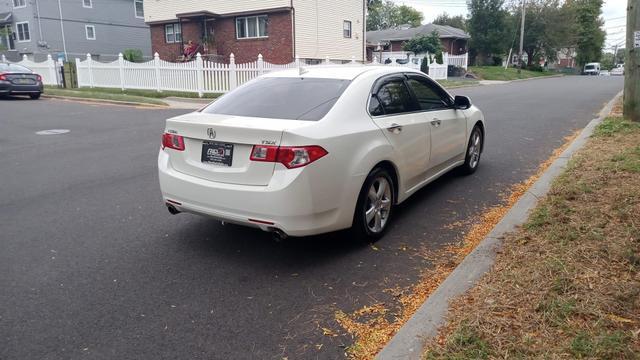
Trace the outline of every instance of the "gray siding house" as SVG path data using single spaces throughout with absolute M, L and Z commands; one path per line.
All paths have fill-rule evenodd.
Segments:
M 0 52 L 10 60 L 17 60 L 25 54 L 32 60 L 41 61 L 50 53 L 54 59 L 62 57 L 71 60 L 78 57 L 84 58 L 89 52 L 95 60 L 112 61 L 125 49 L 140 49 L 145 57 L 151 57 L 151 47 L 149 26 L 144 23 L 143 0 L 0 0 Z

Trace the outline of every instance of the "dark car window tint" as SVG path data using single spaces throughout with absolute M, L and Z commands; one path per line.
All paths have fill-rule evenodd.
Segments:
M 447 108 L 449 105 L 446 97 L 445 97 L 434 87 L 426 82 L 411 77 L 407 82 L 413 91 L 419 104 L 421 110 L 433 110 Z
M 266 77 L 255 81 L 240 88 L 222 97 L 203 110 L 206 113 L 253 117 L 316 121 L 322 118 L 327 114 L 350 83 L 350 80 L 314 78 L 270 78 Z
M 376 95 L 377 99 L 383 107 L 385 114 L 389 115 L 413 111 L 417 110 L 413 100 L 403 81 L 395 80 L 381 86 Z
M 374 94 L 371 98 L 369 105 L 369 111 L 372 116 L 377 116 L 384 115 L 384 111 L 381 104 L 380 103 L 377 98 Z
M 24 66 L 13 64 L 0 63 L 0 71 L 5 72 L 20 72 L 31 73 L 32 71 Z

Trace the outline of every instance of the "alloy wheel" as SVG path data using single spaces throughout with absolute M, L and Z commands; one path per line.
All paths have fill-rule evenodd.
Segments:
M 379 233 L 383 231 L 388 221 L 392 203 L 392 191 L 390 183 L 385 177 L 379 176 L 372 182 L 368 192 L 365 207 L 365 222 L 368 229 L 373 233 Z

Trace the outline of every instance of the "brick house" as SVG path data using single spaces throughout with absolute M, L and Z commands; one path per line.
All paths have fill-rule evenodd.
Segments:
M 443 46 L 444 51 L 452 55 L 459 55 L 467 52 L 469 36 L 464 30 L 448 26 L 432 24 L 427 24 L 416 27 L 410 27 L 406 25 L 396 28 L 374 31 L 368 31 L 366 34 L 367 40 L 368 60 L 371 60 L 373 52 L 403 52 L 403 44 L 415 36 L 424 35 L 430 35 L 433 31 L 437 32 Z
M 144 1 L 145 22 L 150 26 L 152 51 L 158 53 L 162 59 L 173 61 L 182 57 L 184 45 L 190 40 L 197 44 L 199 52 L 206 58 L 218 61 L 227 61 L 233 52 L 237 63 L 255 61 L 260 53 L 266 61 L 278 64 L 290 63 L 297 56 L 308 62 L 315 62 L 329 57 L 332 61 L 365 60 L 365 24 L 366 0 L 283 0 L 183 0 L 179 1 L 165 0 Z

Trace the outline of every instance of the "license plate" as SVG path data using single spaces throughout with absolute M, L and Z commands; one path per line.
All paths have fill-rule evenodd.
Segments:
M 15 78 L 14 83 L 19 84 L 31 84 L 32 82 L 32 80 L 30 79 L 16 79 Z
M 208 163 L 229 166 L 229 168 L 232 164 L 233 152 L 233 144 L 224 143 L 212 141 L 204 141 L 202 148 L 201 161 L 204 163 Z

